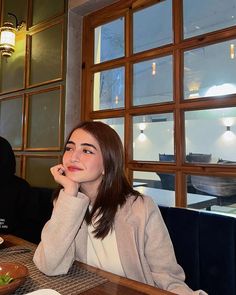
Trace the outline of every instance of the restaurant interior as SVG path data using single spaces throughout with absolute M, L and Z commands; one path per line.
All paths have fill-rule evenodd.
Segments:
M 134 188 L 144 194 L 151 196 L 160 207 L 171 236 L 178 258 L 187 270 L 187 281 L 192 288 L 205 290 L 211 295 L 236 295 L 236 218 L 236 15 L 236 4 L 234 0 L 119 0 L 18 0 L 0 0 L 0 136 L 8 140 L 14 151 L 16 162 L 16 175 L 26 180 L 32 188 L 32 196 L 41 215 L 41 220 L 35 220 L 35 231 L 22 237 L 32 243 L 39 243 L 41 228 L 49 218 L 52 211 L 51 195 L 57 186 L 50 172 L 51 167 L 61 162 L 65 139 L 72 128 L 82 120 L 100 120 L 115 129 L 121 138 L 125 151 L 125 167 L 127 175 Z M 168 294 L 149 289 L 140 289 L 145 294 Z M 102 294 L 130 294 L 121 288 L 115 293 L 97 293 Z M 10 37 L 3 39 L 7 31 Z M 123 289 L 130 283 L 124 282 Z M 9 236 L 9 245 L 13 242 Z

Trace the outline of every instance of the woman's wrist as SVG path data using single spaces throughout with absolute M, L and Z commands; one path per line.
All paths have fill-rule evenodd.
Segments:
M 78 193 L 78 187 L 64 187 L 64 192 L 69 195 L 76 197 Z

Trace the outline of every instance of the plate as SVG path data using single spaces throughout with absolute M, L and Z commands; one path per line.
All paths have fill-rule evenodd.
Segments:
M 0 243 L 1 245 L 4 241 L 4 240 L 1 236 L 0 238 Z
M 24 295 L 62 295 L 56 291 L 52 289 L 40 289 L 26 294 Z
M 11 294 L 19 287 L 24 283 L 29 273 L 28 270 L 28 268 L 24 265 L 20 263 L 14 262 L 0 262 L 0 275 L 3 275 L 7 273 L 13 278 L 13 281 L 8 284 L 0 286 L 0 295 L 6 295 Z

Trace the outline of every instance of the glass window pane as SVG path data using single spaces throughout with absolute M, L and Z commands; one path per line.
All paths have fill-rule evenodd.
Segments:
M 157 173 L 153 172 L 135 171 L 133 173 L 133 187 L 138 190 L 143 187 L 157 188 L 161 188 L 161 183 L 160 178 Z
M 30 68 L 30 85 L 44 82 L 49 81 L 56 79 L 61 78 L 62 72 L 62 33 L 63 25 L 60 23 L 49 28 L 34 34 L 32 36 Z
M 100 63 L 105 61 L 110 60 L 124 56 L 124 17 L 121 17 L 121 18 L 95 28 L 95 35 L 94 40 L 95 38 L 94 53 L 94 63 Z
M 196 209 L 204 209 L 219 212 L 236 214 L 236 209 L 235 205 L 236 201 L 236 177 L 229 177 L 221 176 L 223 177 L 216 176 L 188 175 L 188 179 L 190 180 L 189 187 L 191 186 L 191 192 L 187 194 L 188 202 L 188 207 Z
M 11 57 L 6 60 L 2 58 L 0 62 L 0 92 L 7 92 L 15 90 L 24 88 L 25 68 L 25 56 L 26 38 L 22 38 L 17 35 L 16 38 L 15 52 L 13 53 Z
M 34 94 L 30 96 L 29 103 L 29 119 L 28 130 L 27 147 L 32 148 L 56 148 L 60 146 L 59 142 L 60 124 L 60 89 L 52 91 L 47 92 Z
M 31 3 L 33 3 L 33 8 L 32 25 L 35 25 L 39 23 L 55 16 L 63 13 L 64 9 L 64 0 L 50 0 L 52 1 L 44 0 L 35 0 Z
M 168 185 L 168 189 L 164 187 L 163 183 L 165 183 L 164 179 L 165 180 L 164 176 L 166 176 L 166 179 L 172 177 L 172 178 L 171 182 L 165 182 L 170 184 L 172 184 L 175 179 L 175 175 L 173 174 L 167 174 L 156 172 L 157 173 L 152 172 L 134 171 L 133 174 L 133 185 L 134 189 L 145 195 L 150 196 L 154 201 L 157 205 L 166 206 L 175 206 L 175 195 L 174 186 L 170 187 Z M 159 175 L 163 178 L 161 182 L 160 179 Z
M 56 157 L 35 157 L 31 156 L 33 157 L 27 157 L 26 160 L 26 179 L 30 184 L 32 186 L 41 187 L 52 188 L 56 188 L 57 186 L 50 172 L 50 168 L 58 164 L 58 158 Z
M 94 74 L 93 99 L 93 110 L 97 110 L 112 109 L 124 107 L 124 66 L 119 68 L 113 69 L 99 72 Z
M 172 60 L 172 56 L 165 56 L 167 57 L 158 58 L 134 64 L 133 69 L 133 105 L 141 105 L 173 101 L 173 89 Z
M 198 97 L 218 96 L 236 93 L 236 68 L 235 63 L 236 57 L 235 53 L 236 47 L 236 39 L 212 45 L 184 52 L 184 95 L 185 99 L 197 98 Z
M 10 143 L 13 148 L 21 148 L 22 146 L 22 135 L 23 113 L 23 101 L 22 97 L 18 97 L 18 98 L 2 100 L 0 103 L 0 132 L 1 136 L 7 139 Z
M 236 9 L 235 0 L 200 0 L 196 1 L 188 0 L 183 0 L 184 18 L 184 37 L 187 38 L 202 34 L 236 25 Z
M 103 122 L 104 123 L 105 123 L 111 127 L 117 132 L 120 137 L 123 144 L 124 146 L 124 118 L 109 118 L 105 119 L 100 119 L 99 121 Z
M 167 1 L 162 1 L 156 4 L 146 8 L 138 11 L 134 13 L 133 18 L 133 52 L 135 53 L 162 46 L 167 44 L 172 43 L 172 7 L 171 0 L 165 0 Z
M 133 116 L 133 160 L 154 161 L 159 161 L 159 155 L 164 153 L 169 154 L 174 154 L 174 131 L 173 113 L 165 113 L 161 114 L 154 114 L 142 116 Z
M 230 108 L 212 109 L 193 111 L 185 111 L 185 136 L 186 158 L 186 162 L 207 163 L 235 165 L 236 161 L 236 107 Z

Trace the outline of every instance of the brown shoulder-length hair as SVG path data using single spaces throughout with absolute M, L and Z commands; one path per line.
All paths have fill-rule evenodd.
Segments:
M 82 129 L 92 135 L 97 141 L 100 147 L 103 159 L 104 171 L 103 179 L 98 189 L 98 194 L 91 212 L 87 211 L 85 217 L 86 223 L 91 224 L 93 218 L 99 217 L 96 221 L 94 233 L 96 238 L 104 238 L 113 228 L 115 215 L 119 207 L 123 206 L 129 196 L 141 197 L 141 194 L 131 186 L 125 174 L 124 163 L 124 152 L 122 143 L 116 131 L 106 124 L 99 121 L 83 121 L 76 126 L 70 133 L 66 142 L 67 143 L 75 129 Z M 55 194 L 58 195 L 59 191 Z

